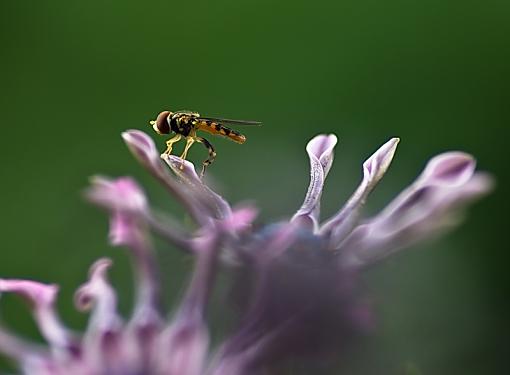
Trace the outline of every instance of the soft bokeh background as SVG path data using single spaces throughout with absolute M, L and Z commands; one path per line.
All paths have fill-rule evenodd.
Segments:
M 307 140 L 318 133 L 334 132 L 341 138 L 324 197 L 324 216 L 333 213 L 359 182 L 362 161 L 391 136 L 402 137 L 392 168 L 371 198 L 367 212 L 375 212 L 415 177 L 430 157 L 445 150 L 460 149 L 476 155 L 480 168 L 494 173 L 499 184 L 495 193 L 471 209 L 464 226 L 442 239 L 398 255 L 368 273 L 365 282 L 379 314 L 378 330 L 341 367 L 349 374 L 501 374 L 508 365 L 509 309 L 508 228 L 509 139 L 510 3 L 503 1 L 464 1 L 354 0 L 308 2 L 255 0 L 179 1 L 52 1 L 4 0 L 0 2 L 0 86 L 1 139 L 0 194 L 0 276 L 29 278 L 61 284 L 59 307 L 64 320 L 73 327 L 82 328 L 87 320 L 72 307 L 72 292 L 85 279 L 88 266 L 101 255 L 115 258 L 112 278 L 121 291 L 121 309 L 129 313 L 131 290 L 128 262 L 122 251 L 106 245 L 107 221 L 105 215 L 83 201 L 81 194 L 91 174 L 133 175 L 143 183 L 155 205 L 172 210 L 178 218 L 184 214 L 130 157 L 119 136 L 127 128 L 149 129 L 147 124 L 161 109 L 192 109 L 208 115 L 264 121 L 264 127 L 244 129 L 249 141 L 242 146 L 220 139 L 211 139 L 218 150 L 217 162 L 209 169 L 209 177 L 231 202 L 253 200 L 262 208 L 261 221 L 290 216 L 300 204 L 308 182 L 308 162 L 304 149 Z M 159 244 L 169 302 L 180 293 L 191 260 Z M 25 335 L 38 337 L 28 313 L 17 298 L 2 297 L 1 320 Z M 193 147 L 190 159 L 199 162 L 207 155 L 200 146 Z

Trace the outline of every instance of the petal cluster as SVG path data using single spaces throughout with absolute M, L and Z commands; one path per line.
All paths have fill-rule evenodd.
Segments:
M 108 281 L 109 258 L 100 259 L 91 266 L 88 280 L 75 294 L 75 307 L 90 314 L 88 327 L 82 335 L 72 332 L 61 323 L 55 308 L 57 286 L 22 280 L 0 280 L 0 292 L 19 294 L 28 301 L 35 320 L 48 345 L 42 346 L 21 338 L 0 325 L 0 351 L 17 362 L 23 374 L 101 374 L 222 375 L 264 374 L 275 365 L 292 358 L 312 358 L 318 355 L 341 355 L 342 349 L 373 326 L 372 313 L 358 282 L 359 275 L 364 269 L 398 250 L 457 225 L 466 205 L 490 191 L 492 183 L 489 175 L 475 171 L 475 158 L 462 152 L 447 152 L 432 158 L 416 180 L 374 217 L 362 218 L 362 209 L 369 195 L 385 174 L 395 154 L 399 139 L 391 138 L 363 163 L 361 182 L 350 198 L 331 218 L 320 221 L 320 200 L 325 180 L 331 168 L 337 139 L 336 135 L 320 135 L 312 139 L 306 147 L 310 162 L 310 183 L 301 206 L 289 221 L 254 226 L 258 210 L 250 205 L 233 207 L 199 178 L 192 163 L 171 155 L 160 156 L 151 138 L 141 131 L 131 130 L 122 134 L 126 144 L 137 160 L 182 206 L 194 222 L 193 229 L 185 229 L 175 218 L 152 207 L 142 188 L 131 178 L 94 177 L 86 195 L 91 202 L 105 210 L 110 218 L 110 243 L 125 250 L 132 259 L 135 275 L 135 303 L 131 316 L 126 319 L 118 313 L 116 290 Z M 166 319 L 160 305 L 161 283 L 151 233 L 191 255 L 196 264 L 181 302 Z M 232 284 L 230 301 L 239 318 L 218 346 L 211 347 L 207 307 L 219 270 L 227 273 Z

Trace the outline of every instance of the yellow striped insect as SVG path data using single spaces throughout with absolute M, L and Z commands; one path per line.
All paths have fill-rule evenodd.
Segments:
M 156 119 L 150 122 L 154 130 L 161 135 L 176 133 L 172 138 L 166 141 L 167 148 L 164 153 L 171 154 L 173 145 L 184 137 L 186 140 L 186 145 L 180 159 L 185 160 L 189 149 L 195 142 L 199 142 L 205 146 L 209 153 L 208 157 L 203 163 L 202 170 L 200 176 L 203 176 L 207 166 L 213 162 L 216 156 L 215 150 L 209 141 L 202 137 L 197 135 L 197 131 L 202 131 L 225 137 L 237 143 L 241 144 L 246 141 L 246 137 L 238 132 L 227 127 L 226 125 L 261 125 L 261 123 L 256 121 L 250 121 L 226 119 L 209 117 L 202 117 L 199 113 L 188 111 L 178 111 L 174 112 L 168 111 L 161 111 Z

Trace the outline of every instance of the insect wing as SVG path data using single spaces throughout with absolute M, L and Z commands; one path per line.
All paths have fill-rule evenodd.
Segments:
M 231 125 L 253 126 L 258 126 L 262 125 L 262 123 L 257 121 L 253 121 L 239 120 L 220 118 L 208 117 L 200 117 L 200 119 L 204 120 L 218 123 L 222 124 Z

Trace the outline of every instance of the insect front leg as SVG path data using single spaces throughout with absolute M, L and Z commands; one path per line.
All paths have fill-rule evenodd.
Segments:
M 203 162 L 202 171 L 201 169 L 200 177 L 202 178 L 205 172 L 205 169 L 215 160 L 216 154 L 215 150 L 209 141 L 202 137 L 201 137 L 196 136 L 195 139 L 196 141 L 201 143 L 207 148 L 209 155 L 207 159 Z
M 164 153 L 165 154 L 170 155 L 172 151 L 173 145 L 174 143 L 178 142 L 181 138 L 182 137 L 179 133 L 172 138 L 166 141 L 167 148 Z

